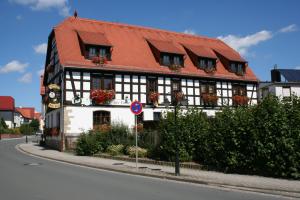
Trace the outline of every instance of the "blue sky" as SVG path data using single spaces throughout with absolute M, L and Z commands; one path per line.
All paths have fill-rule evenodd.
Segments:
M 14 97 L 17 106 L 33 106 L 40 111 L 39 80 L 39 74 L 44 65 L 46 44 L 48 35 L 53 27 L 77 9 L 80 17 L 146 26 L 175 31 L 220 38 L 242 54 L 261 81 L 270 80 L 270 71 L 276 63 L 281 68 L 300 68 L 300 0 L 254 0 L 250 1 L 236 0 L 211 0 L 207 1 L 193 0 L 153 0 L 149 1 L 135 0 L 122 1 L 112 0 L 108 1 L 96 0 L 71 0 L 0 0 L 0 30 L 1 34 L 0 41 L 0 95 L 9 95 Z

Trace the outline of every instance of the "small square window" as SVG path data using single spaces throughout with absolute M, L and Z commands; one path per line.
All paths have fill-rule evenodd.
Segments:
M 153 120 L 155 121 L 159 121 L 161 118 L 161 112 L 153 112 Z
M 167 66 L 171 64 L 170 61 L 170 56 L 166 55 L 163 55 L 163 61 L 162 61 L 164 66 L 165 64 Z
M 174 56 L 173 63 L 173 64 L 178 65 L 180 65 L 180 57 L 178 56 Z

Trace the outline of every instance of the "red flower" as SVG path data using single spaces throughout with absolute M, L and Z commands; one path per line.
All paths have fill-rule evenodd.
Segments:
M 217 103 L 219 97 L 213 94 L 202 94 L 202 98 L 204 103 L 215 104 Z
M 105 57 L 100 56 L 96 56 L 92 58 L 92 62 L 96 64 L 106 64 L 107 62 L 107 58 Z
M 107 90 L 95 89 L 97 90 L 92 90 L 90 95 L 91 99 L 95 101 L 96 104 L 101 104 L 106 103 L 110 101 L 114 98 L 115 94 L 114 90 Z
M 244 96 L 236 95 L 232 97 L 233 101 L 235 105 L 247 105 L 249 100 L 250 99 L 246 96 Z
M 159 96 L 160 94 L 157 92 L 151 92 L 149 95 L 149 97 L 152 103 L 158 102 Z

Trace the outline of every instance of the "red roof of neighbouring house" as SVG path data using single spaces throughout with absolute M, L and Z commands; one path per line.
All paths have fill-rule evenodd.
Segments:
M 196 54 L 203 54 L 210 57 L 216 56 L 215 52 L 220 54 L 227 59 L 233 61 L 245 62 L 245 60 L 234 50 L 227 45 L 221 40 L 217 39 L 174 32 L 124 24 L 99 21 L 81 18 L 70 17 L 65 19 L 62 23 L 55 27 L 53 32 L 55 36 L 58 51 L 58 55 L 62 66 L 66 67 L 98 69 L 98 65 L 94 64 L 91 60 L 85 59 L 81 51 L 81 46 L 79 38 L 88 43 L 95 43 L 104 45 L 111 44 L 113 47 L 112 56 L 112 60 L 105 65 L 101 66 L 101 69 L 117 71 L 125 71 L 162 74 L 167 75 L 182 75 L 187 76 L 242 80 L 247 81 L 259 81 L 250 68 L 246 66 L 246 73 L 242 76 L 237 75 L 228 71 L 223 62 L 217 62 L 217 68 L 215 73 L 208 73 L 196 67 L 185 50 L 183 44 L 187 46 L 193 46 Z M 165 66 L 161 66 L 153 54 L 150 45 L 152 45 L 160 51 L 168 51 L 172 53 L 184 54 L 184 67 L 178 72 L 174 72 Z M 205 47 L 200 50 L 199 47 Z
M 16 112 L 17 110 L 24 118 L 33 119 L 34 119 L 35 115 L 35 109 L 32 107 L 18 107 L 20 108 L 16 108 Z
M 14 111 L 15 109 L 15 101 L 13 97 L 9 96 L 0 96 L 0 110 L 7 111 Z
M 35 112 L 34 115 L 34 119 L 41 120 L 41 113 L 37 112 Z

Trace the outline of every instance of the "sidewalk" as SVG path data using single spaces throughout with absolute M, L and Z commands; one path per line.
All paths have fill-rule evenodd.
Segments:
M 59 152 L 55 150 L 45 149 L 33 143 L 29 143 L 27 144 L 21 144 L 17 146 L 18 149 L 26 153 L 50 159 L 85 166 L 102 169 L 146 176 L 162 178 L 187 182 L 197 183 L 242 190 L 258 192 L 300 198 L 300 181 L 287 180 L 255 176 L 231 174 L 226 174 L 218 172 L 180 168 L 181 176 L 174 176 L 174 167 L 138 163 L 138 171 L 136 168 L 136 163 L 130 162 L 100 158 L 96 157 L 76 156 L 70 153 Z

